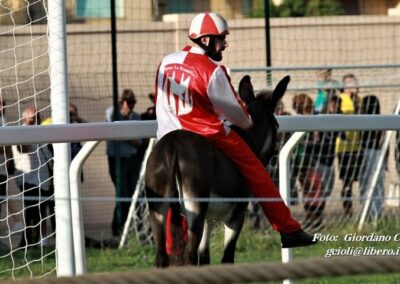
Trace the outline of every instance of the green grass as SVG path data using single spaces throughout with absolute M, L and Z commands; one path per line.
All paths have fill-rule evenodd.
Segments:
M 136 239 L 132 239 L 126 248 L 121 250 L 117 249 L 86 249 L 88 273 L 110 272 L 132 272 L 136 270 L 146 270 L 154 267 L 155 248 L 147 245 L 140 245 Z M 327 250 L 331 248 L 364 247 L 373 247 L 377 249 L 394 249 L 400 247 L 400 242 L 391 241 L 387 242 L 345 242 L 344 235 L 351 233 L 356 233 L 359 235 L 368 235 L 372 232 L 378 235 L 382 235 L 394 237 L 397 232 L 396 225 L 387 220 L 381 222 L 378 228 L 370 227 L 365 228 L 364 232 L 359 233 L 355 230 L 354 225 L 335 230 L 325 230 L 324 234 L 338 235 L 338 242 L 321 242 L 315 246 L 304 248 L 297 248 L 292 250 L 294 259 L 303 259 L 319 257 L 324 257 Z M 274 232 L 266 233 L 252 229 L 246 224 L 238 242 L 236 257 L 236 263 L 250 263 L 273 262 L 281 261 L 280 239 L 278 233 Z M 356 276 L 331 277 L 297 280 L 296 283 L 394 283 L 400 283 L 400 273 L 393 274 L 375 274 Z M 217 265 L 222 255 L 223 247 L 223 233 L 222 226 L 218 226 L 212 237 L 211 251 L 212 265 Z M 35 263 L 30 266 L 36 276 L 45 271 L 49 271 L 55 266 L 54 261 L 54 255 L 52 255 L 42 263 Z M 15 272 L 14 277 L 19 278 L 30 277 L 30 273 L 26 267 Z M 10 267 L 10 258 L 6 259 L 0 259 L 0 271 Z M 12 255 L 15 261 L 20 264 L 24 264 L 24 254 L 23 252 Z M 33 259 L 40 256 L 40 250 L 29 252 L 26 257 Z M 0 279 L 7 279 L 11 278 L 11 273 L 4 273 L 0 275 Z M 54 271 L 51 275 L 55 275 Z
M 0 279 L 9 279 L 30 278 L 34 278 L 38 277 L 42 275 L 47 275 L 54 276 L 56 275 L 55 266 L 56 268 L 55 259 L 55 253 L 54 248 L 36 249 L 21 250 L 17 250 L 10 254 L 8 247 L 0 246 L 0 255 L 2 256 L 0 259 Z

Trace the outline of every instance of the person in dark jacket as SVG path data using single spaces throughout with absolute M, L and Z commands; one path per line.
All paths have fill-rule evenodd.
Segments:
M 364 205 L 368 197 L 368 192 L 372 186 L 373 193 L 372 191 L 371 201 L 368 213 L 368 217 L 375 221 L 378 219 L 382 212 L 384 197 L 384 184 L 385 164 L 380 168 L 377 167 L 378 160 L 382 153 L 383 131 L 361 131 L 361 146 L 364 154 L 359 178 L 360 182 L 360 191 L 361 203 Z M 361 110 L 361 114 L 380 115 L 380 106 L 379 99 L 374 95 L 369 95 L 362 98 Z M 378 179 L 376 184 L 372 185 L 372 181 L 375 174 L 378 174 Z

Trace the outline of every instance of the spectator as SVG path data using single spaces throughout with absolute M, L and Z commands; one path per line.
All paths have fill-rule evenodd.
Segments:
M 78 109 L 76 105 L 70 102 L 69 107 L 70 124 L 77 123 L 86 123 L 86 121 L 80 117 L 78 113 Z M 82 148 L 82 144 L 79 142 L 71 142 L 71 161 L 75 157 Z M 83 174 L 81 178 L 83 182 Z
M 70 123 L 82 123 L 86 122 L 85 120 L 80 117 L 78 113 L 78 109 L 76 105 L 72 103 L 69 104 L 69 109 Z M 80 142 L 71 142 L 71 160 L 75 157 L 82 147 L 82 146 Z M 52 123 L 52 119 L 53 118 L 49 117 L 42 121 L 41 125 L 51 125 Z
M 143 120 L 156 120 L 155 101 L 155 94 L 153 93 L 149 93 L 148 96 L 152 104 L 152 106 L 148 107 L 147 110 L 140 115 L 142 121 Z M 142 162 L 149 143 L 149 139 L 143 139 L 141 144 L 138 148 L 138 155 L 140 159 Z
M 24 235 L 21 240 L 20 246 L 35 244 L 46 239 L 40 229 L 46 226 L 40 223 L 47 218 L 47 207 L 50 207 L 50 219 L 53 229 L 55 228 L 54 201 L 50 199 L 54 194 L 53 179 L 53 156 L 47 145 L 32 144 L 30 145 L 13 145 L 12 150 L 14 157 L 17 177 L 16 181 L 17 185 L 23 193 L 24 201 L 24 214 L 25 228 Z M 22 123 L 24 126 L 37 125 L 41 123 L 40 116 L 35 107 L 28 107 L 24 109 L 22 116 Z
M 396 139 L 394 155 L 395 155 L 395 163 L 397 172 L 400 176 L 400 131 L 396 131 Z
M 357 131 L 346 131 L 345 136 L 341 137 L 338 137 L 336 145 L 336 152 L 338 156 L 339 166 L 339 178 L 342 182 L 341 196 L 343 199 L 343 203 L 344 213 L 347 217 L 351 217 L 352 213 L 352 186 L 354 182 L 358 180 L 359 172 L 362 160 L 362 153 L 360 145 L 360 133 Z M 340 94 L 341 102 L 341 112 L 344 114 L 355 114 L 359 113 L 360 99 L 358 95 L 359 90 L 357 78 L 352 74 L 348 74 L 343 77 L 344 92 Z
M 1 146 L 0 149 L 0 196 L 5 197 L 4 199 L 5 201 L 9 194 L 8 189 L 8 177 L 14 174 L 15 170 L 14 160 L 12 154 L 11 146 Z M 13 231 L 19 230 L 23 228 L 22 223 L 18 221 L 16 214 L 17 212 L 15 205 L 13 201 L 7 200 L 4 207 L 9 211 L 6 213 L 14 219 L 13 226 L 10 230 Z M 5 117 L 5 102 L 0 95 L 0 126 L 7 126 L 7 121 Z M 0 215 L 3 201 L 4 202 L 2 197 L 2 201 L 0 204 Z
M 294 161 L 292 161 L 292 174 L 293 178 L 298 178 L 301 189 L 303 193 L 305 216 L 304 226 L 308 227 L 314 231 L 320 228 L 319 226 L 315 226 L 315 223 L 318 209 L 321 205 L 323 182 L 316 165 L 318 152 L 317 153 L 316 141 L 318 133 L 308 132 L 295 148 L 294 155 Z M 296 95 L 293 99 L 293 108 L 296 110 L 297 114 L 306 115 L 313 115 L 313 100 L 305 93 Z
M 315 114 L 326 113 L 327 111 L 327 106 L 329 98 L 328 99 L 329 91 L 327 90 L 338 89 L 340 85 L 338 81 L 332 79 L 332 69 L 321 69 L 323 70 L 319 70 L 316 72 L 317 78 L 317 95 L 316 99 L 314 103 L 314 112 Z
M 309 131 L 299 143 L 294 152 L 294 160 L 292 163 L 292 174 L 295 178 L 299 177 L 300 183 L 304 180 L 306 172 L 311 166 L 313 157 L 314 149 L 314 133 L 310 132 Z M 313 100 L 306 93 L 302 93 L 294 96 L 292 103 L 292 106 L 296 113 L 300 115 L 313 115 Z
M 270 170 L 271 176 L 275 183 L 279 185 L 279 163 L 278 165 L 279 157 L 279 153 L 284 145 L 289 139 L 292 133 L 286 132 L 277 132 L 277 138 L 276 145 L 273 157 L 271 159 L 270 166 L 271 166 Z M 290 203 L 293 205 L 297 204 L 298 194 L 295 185 L 296 178 L 292 176 L 290 182 L 291 188 L 290 196 L 292 199 Z M 285 110 L 284 105 L 282 101 L 279 101 L 277 107 L 275 111 L 275 115 L 292 115 L 287 111 Z
M 306 227 L 311 231 L 319 231 L 324 227 L 323 220 L 323 214 L 326 204 L 326 200 L 331 194 L 333 190 L 335 177 L 334 165 L 335 151 L 335 144 L 338 136 L 345 134 L 342 132 L 318 132 L 315 146 L 316 147 L 315 151 L 317 154 L 315 157 L 315 166 L 322 182 L 321 192 L 318 194 L 321 199 L 314 202 L 310 207 Z M 327 114 L 341 114 L 341 99 L 334 94 L 328 97 Z
M 152 106 L 148 107 L 146 111 L 141 114 L 141 120 L 156 120 L 155 103 L 155 94 L 153 93 L 149 93 L 148 96 L 152 104 Z
M 69 112 L 70 124 L 77 123 L 86 123 L 87 121 L 81 118 L 79 115 L 77 106 L 73 103 L 69 103 Z M 87 236 L 85 236 L 85 246 L 87 247 L 96 248 L 100 248 L 103 246 L 107 246 L 103 243 L 102 245 L 100 242 L 93 239 Z M 82 144 L 79 142 L 72 142 L 70 143 L 71 149 L 71 161 L 72 161 L 82 148 Z M 48 125 L 52 124 L 52 118 L 50 117 L 46 119 L 40 124 L 44 125 Z M 85 181 L 84 180 L 84 175 L 82 170 L 81 175 L 81 182 Z
M 362 203 L 365 203 L 370 186 L 374 175 L 377 170 L 379 171 L 378 179 L 373 189 L 373 193 L 368 213 L 368 217 L 375 221 L 377 221 L 381 214 L 384 200 L 384 183 L 385 167 L 383 166 L 379 169 L 377 167 L 377 163 L 382 151 L 381 149 L 383 141 L 383 131 L 361 131 L 361 146 L 363 154 L 363 161 L 361 166 L 360 185 L 360 195 Z M 361 114 L 380 115 L 380 104 L 378 98 L 374 95 L 364 96 L 362 100 L 361 109 Z
M 69 104 L 69 109 L 70 123 L 85 123 L 86 121 L 80 117 L 78 113 L 78 109 L 76 105 L 72 103 Z M 75 157 L 82 147 L 81 143 L 79 142 L 71 142 L 71 160 Z M 42 121 L 41 125 L 51 125 L 52 123 L 52 119 L 53 118 L 49 117 Z
M 138 148 L 141 144 L 141 140 L 132 140 L 119 142 L 113 141 L 107 141 L 107 152 L 109 169 L 109 173 L 113 183 L 116 188 L 116 194 L 117 198 L 132 198 L 138 177 L 141 161 L 138 155 Z M 133 110 L 136 103 L 136 99 L 133 91 L 129 89 L 124 89 L 119 101 L 119 105 L 118 120 L 122 121 L 131 120 L 140 120 L 140 115 Z M 120 235 L 129 212 L 130 202 L 116 202 L 112 224 L 112 232 L 114 237 Z M 110 122 L 114 120 L 114 111 L 113 107 L 109 107 L 106 111 L 106 121 Z M 120 191 L 117 187 L 117 177 L 120 176 Z M 117 164 L 117 154 L 119 151 L 119 164 Z

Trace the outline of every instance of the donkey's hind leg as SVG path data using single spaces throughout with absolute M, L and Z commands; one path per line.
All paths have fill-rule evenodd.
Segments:
M 169 258 L 166 249 L 166 245 L 165 238 L 166 240 L 165 231 L 165 225 L 166 215 L 168 207 L 168 203 L 159 203 L 156 209 L 150 205 L 150 210 L 149 214 L 150 222 L 154 240 L 156 247 L 156 267 L 165 267 L 169 266 Z
M 199 252 L 199 264 L 202 265 L 210 264 L 210 243 L 211 231 L 212 233 L 214 223 L 206 220 L 204 224 L 203 234 L 201 240 L 198 252 Z
M 187 219 L 188 227 L 188 241 L 185 256 L 185 264 L 190 265 L 198 265 L 199 261 L 198 254 L 198 249 L 202 238 L 205 219 L 205 215 L 207 207 L 207 204 L 203 202 L 203 203 L 188 201 L 190 202 L 185 202 L 185 210 Z M 185 200 L 190 199 L 190 197 L 184 195 Z
M 243 211 L 239 212 L 230 218 L 230 220 L 224 224 L 225 228 L 224 239 L 224 251 L 221 263 L 234 263 L 235 253 L 237 241 L 243 226 L 245 216 Z

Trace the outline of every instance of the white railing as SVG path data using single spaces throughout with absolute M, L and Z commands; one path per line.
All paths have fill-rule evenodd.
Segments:
M 83 220 L 83 214 L 82 203 L 80 202 L 81 190 L 80 192 L 81 180 L 81 174 L 83 165 L 87 159 L 101 141 L 87 141 L 77 155 L 75 157 L 71 163 L 69 172 L 70 182 L 71 210 L 72 208 L 72 228 L 74 249 L 75 267 L 75 275 L 81 275 L 87 272 L 86 262 L 84 229 Z
M 0 129 L 0 145 L 7 145 L 43 143 L 57 143 L 108 140 L 123 140 L 155 137 L 157 125 L 155 121 L 120 121 L 116 122 L 104 122 L 77 124 L 48 125 L 30 126 L 8 126 Z M 400 116 L 396 115 L 303 115 L 293 115 L 291 116 L 278 116 L 277 119 L 280 126 L 279 131 L 286 132 L 319 131 L 339 131 L 362 130 L 400 130 Z

